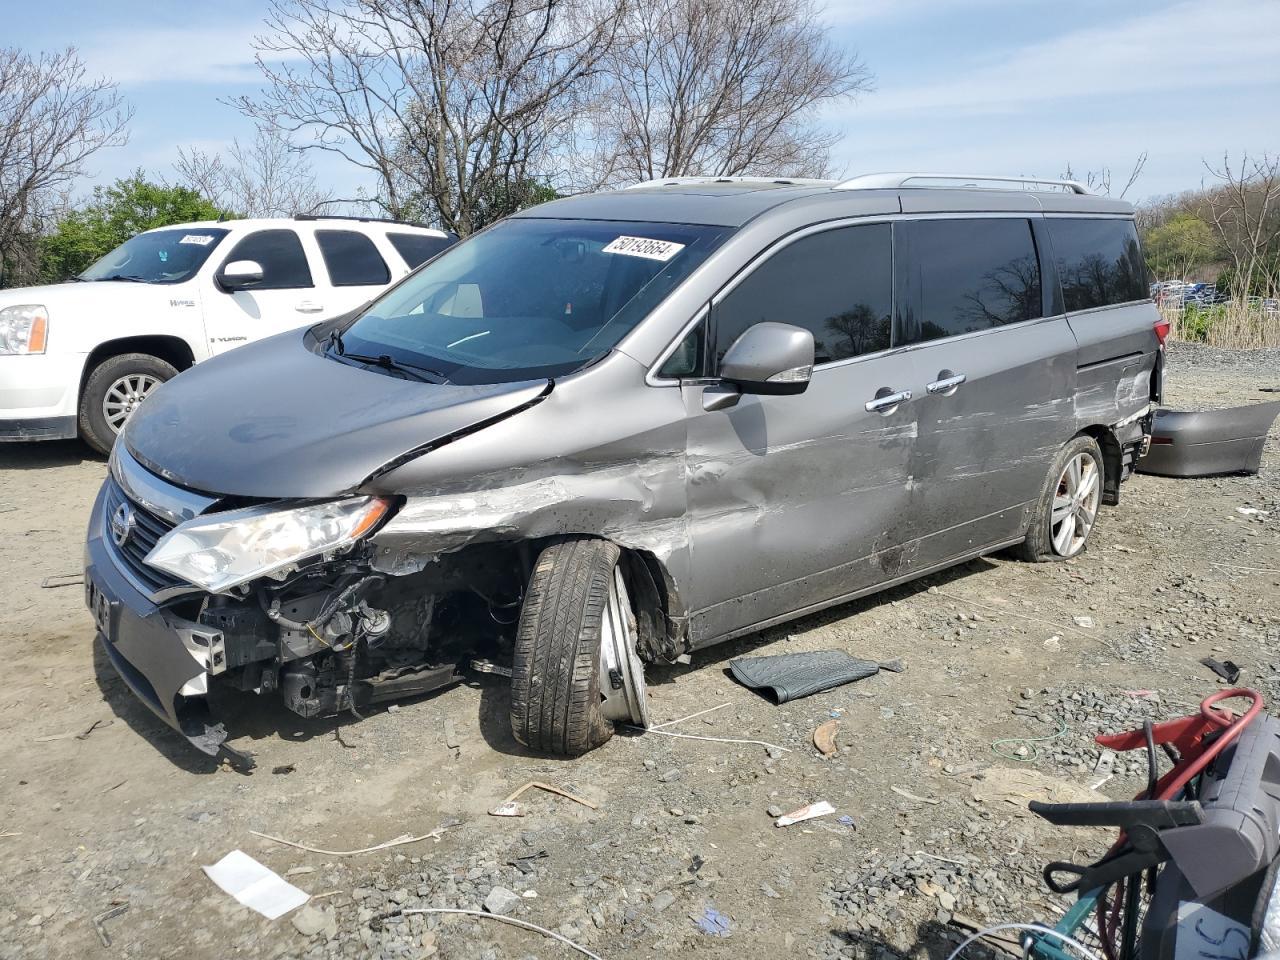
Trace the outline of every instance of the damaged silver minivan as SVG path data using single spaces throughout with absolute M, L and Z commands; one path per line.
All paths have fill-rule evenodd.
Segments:
M 514 215 L 444 252 L 354 315 L 259 341 L 184 372 L 146 401 L 117 443 L 88 528 L 85 588 L 106 655 L 151 710 L 212 755 L 228 735 L 205 705 L 215 685 L 277 697 L 302 717 L 323 717 L 449 686 L 473 670 L 510 675 L 514 737 L 535 750 L 574 755 L 607 741 L 615 721 L 646 725 L 644 667 L 1007 547 L 1034 561 L 1071 558 L 1084 549 L 1102 503 L 1115 503 L 1135 460 L 1146 451 L 1152 405 L 1160 399 L 1165 328 L 1150 299 L 1131 206 L 1069 184 L 933 175 L 871 175 L 844 182 L 685 178 L 555 201 Z

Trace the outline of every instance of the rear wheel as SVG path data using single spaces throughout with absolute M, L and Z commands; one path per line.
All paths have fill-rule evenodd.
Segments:
M 81 436 L 91 447 L 103 454 L 109 453 L 117 435 L 138 406 L 160 385 L 175 376 L 178 371 L 167 362 L 149 354 L 131 353 L 109 357 L 96 366 L 87 378 L 80 402 L 78 423 Z
M 534 750 L 573 757 L 601 745 L 612 736 L 614 721 L 648 726 L 643 666 L 636 651 L 634 618 L 615 544 L 600 539 L 575 538 L 550 545 L 539 556 L 523 603 L 513 659 L 511 719 L 515 739 Z
M 1069 559 L 1082 553 L 1095 523 L 1101 503 L 1104 476 L 1102 454 L 1097 442 L 1090 436 L 1079 436 L 1066 445 L 1055 459 L 1028 528 L 1025 541 L 1017 548 L 1017 552 L 1025 561 L 1040 562 Z

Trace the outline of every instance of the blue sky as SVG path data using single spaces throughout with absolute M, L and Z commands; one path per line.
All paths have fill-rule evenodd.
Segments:
M 1057 175 L 1069 164 L 1079 172 L 1110 166 L 1121 181 L 1141 151 L 1150 153 L 1146 170 L 1129 196 L 1136 199 L 1196 187 L 1205 177 L 1202 158 L 1219 159 L 1224 150 L 1280 153 L 1280 0 L 1075 0 L 1067 4 L 1022 0 L 828 0 L 827 17 L 836 40 L 854 47 L 876 77 L 876 92 L 826 111 L 823 120 L 845 136 L 834 158 L 847 174 L 901 169 Z M 251 39 L 261 29 L 266 0 L 222 0 L 217 4 L 164 4 L 151 0 L 114 0 L 109 4 L 46 0 L 37 4 L 6 3 L 4 43 L 34 51 L 75 44 L 93 72 L 114 78 L 135 109 L 129 146 L 103 152 L 91 163 L 96 180 L 110 179 L 140 167 L 168 177 L 179 145 L 215 150 L 252 135 L 252 125 L 219 100 L 258 89 Z M 361 182 L 358 173 L 333 158 L 314 157 L 319 179 L 345 195 Z

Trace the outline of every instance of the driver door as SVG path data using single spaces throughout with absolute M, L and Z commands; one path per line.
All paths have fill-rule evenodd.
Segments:
M 211 353 L 221 353 L 247 342 L 310 324 L 334 315 L 337 311 L 328 309 L 324 287 L 318 287 L 314 278 L 326 276 L 305 249 L 297 231 L 285 227 L 253 231 L 242 237 L 220 258 L 203 294 L 206 333 Z M 217 282 L 217 275 L 227 263 L 246 260 L 258 263 L 263 271 L 263 279 L 246 290 L 227 291 Z
M 890 350 L 893 291 L 891 224 L 881 223 L 826 229 L 778 246 L 712 307 L 711 372 L 731 343 L 750 326 L 765 320 L 809 328 L 815 337 L 815 368 L 807 391 L 793 396 L 744 395 L 728 410 L 705 410 L 709 381 L 682 384 L 688 415 L 688 498 L 694 571 L 691 640 L 696 646 L 903 575 L 911 568 L 904 546 L 912 460 L 916 438 L 915 408 L 909 400 L 868 411 L 877 396 L 919 390 L 910 354 Z

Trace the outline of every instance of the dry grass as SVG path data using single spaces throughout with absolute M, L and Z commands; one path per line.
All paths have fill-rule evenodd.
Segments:
M 1280 348 L 1280 308 L 1268 309 L 1260 298 L 1233 299 L 1225 303 L 1205 306 L 1166 303 L 1160 306 L 1161 313 L 1171 324 L 1170 338 L 1178 340 L 1205 343 L 1212 346 L 1237 349 Z

